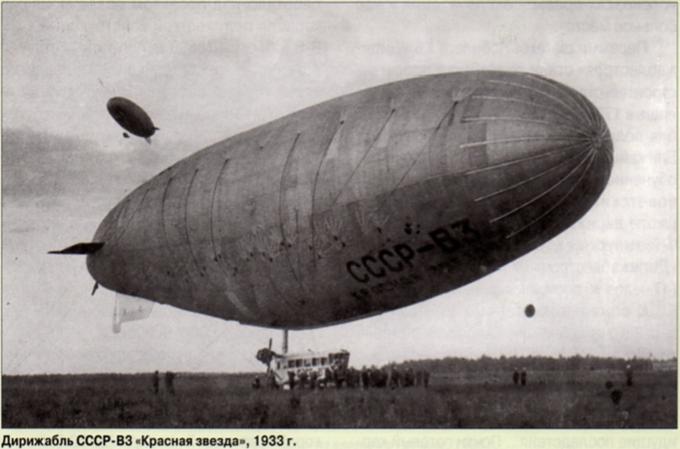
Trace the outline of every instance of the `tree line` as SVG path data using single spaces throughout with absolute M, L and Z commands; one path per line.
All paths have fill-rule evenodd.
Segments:
M 629 365 L 636 371 L 653 369 L 653 362 L 658 360 L 635 358 L 628 359 L 624 358 L 573 355 L 568 357 L 528 356 L 501 356 L 496 358 L 483 355 L 476 359 L 457 357 L 449 357 L 437 359 L 408 360 L 395 365 L 401 368 L 423 369 L 432 373 L 463 372 L 498 371 L 511 371 L 515 369 L 523 369 L 538 371 L 590 370 L 620 370 Z

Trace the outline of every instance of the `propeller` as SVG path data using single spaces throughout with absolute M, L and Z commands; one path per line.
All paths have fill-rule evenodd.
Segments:
M 269 375 L 271 371 L 271 362 L 274 357 L 279 357 L 278 354 L 271 350 L 272 344 L 272 340 L 270 337 L 269 343 L 267 348 L 263 348 L 259 350 L 256 355 L 256 359 L 266 365 L 267 365 L 267 375 Z

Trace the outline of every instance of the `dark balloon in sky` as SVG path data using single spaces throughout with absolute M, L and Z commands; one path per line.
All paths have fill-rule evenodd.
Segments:
M 530 318 L 534 316 L 535 312 L 535 307 L 531 304 L 530 304 L 526 306 L 525 311 L 525 315 Z
M 128 99 L 121 97 L 113 97 L 107 103 L 107 108 L 110 114 L 119 125 L 132 134 L 144 138 L 149 142 L 151 137 L 157 129 L 149 116 L 140 106 Z M 129 137 L 125 132 L 124 137 Z

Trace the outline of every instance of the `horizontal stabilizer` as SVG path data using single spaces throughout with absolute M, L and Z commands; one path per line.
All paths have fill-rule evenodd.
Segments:
M 48 254 L 90 254 L 94 253 L 100 249 L 104 246 L 104 242 L 88 242 L 86 243 L 78 243 L 64 249 L 57 251 L 49 251 Z

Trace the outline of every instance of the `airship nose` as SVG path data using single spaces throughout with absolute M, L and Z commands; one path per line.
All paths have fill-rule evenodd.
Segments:
M 605 188 L 613 166 L 613 146 L 609 130 L 601 114 L 587 98 L 571 88 L 546 78 L 528 74 L 509 74 L 490 77 L 473 96 L 466 121 L 474 127 L 473 140 L 460 146 L 468 152 L 473 168 L 466 173 L 469 191 L 473 192 L 473 201 L 482 213 L 483 219 L 496 235 L 504 235 L 505 239 L 533 239 L 540 235 L 556 235 L 571 225 L 587 212 Z
M 135 273 L 135 269 L 140 267 L 139 261 L 144 258 L 144 253 L 131 255 L 132 248 L 139 245 L 139 235 L 131 230 L 139 222 L 134 222 L 143 201 L 144 197 L 138 194 L 132 194 L 112 209 L 100 224 L 93 238 L 106 243 L 101 251 L 88 255 L 86 263 L 89 273 L 100 285 L 112 290 L 129 295 L 137 295 L 137 290 L 125 288 L 130 284 L 130 278 L 143 278 L 145 274 L 141 272 Z
M 97 282 L 105 287 L 116 290 L 117 282 L 117 272 L 125 266 L 124 260 L 117 260 L 118 256 L 117 234 L 116 225 L 117 218 L 120 214 L 120 204 L 110 212 L 100 225 L 93 238 L 98 238 L 109 246 L 106 251 L 101 251 L 97 253 L 88 255 L 86 263 L 88 271 Z

